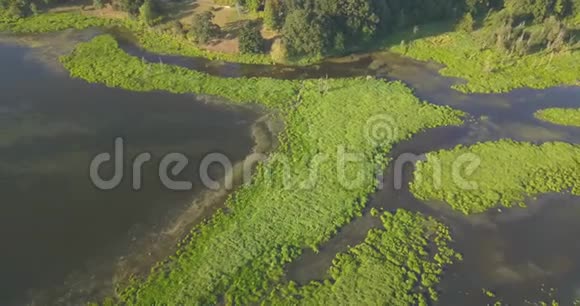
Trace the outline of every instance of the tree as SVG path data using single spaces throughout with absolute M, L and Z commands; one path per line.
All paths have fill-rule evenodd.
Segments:
M 30 12 L 31 12 L 33 16 L 37 16 L 40 12 L 36 4 L 34 3 L 30 3 Z
M 205 44 L 215 37 L 216 37 L 220 30 L 219 26 L 212 22 L 214 17 L 213 12 L 207 11 L 197 14 L 193 18 L 192 29 L 193 38 L 196 43 Z
M 156 6 L 153 0 L 146 0 L 143 4 L 139 9 L 139 16 L 142 22 L 143 22 L 148 25 L 152 25 L 157 17 L 158 12 L 157 11 Z
M 310 11 L 304 10 L 295 10 L 287 16 L 283 29 L 283 33 L 284 41 L 290 54 L 295 55 L 305 54 L 310 55 L 315 55 L 322 54 L 328 43 L 326 35 L 328 34 L 323 27 L 323 23 L 320 17 Z
M 346 29 L 351 38 L 355 40 L 370 40 L 375 35 L 380 19 L 378 15 L 376 14 L 373 0 L 343 0 L 340 11 L 342 16 L 346 21 Z
M 456 26 L 456 30 L 465 32 L 469 33 L 473 31 L 474 27 L 474 20 L 471 13 L 467 12 L 462 18 Z
M 126 12 L 130 15 L 135 17 L 139 15 L 139 10 L 142 5 L 143 5 L 144 1 L 145 0 L 113 0 L 112 4 L 114 9 L 119 10 Z
M 101 9 L 105 7 L 105 4 L 103 0 L 93 0 L 93 6 L 97 9 Z
M 16 17 L 16 18 L 20 17 L 24 17 L 26 16 L 25 7 L 24 8 L 25 3 L 22 1 L 12 1 L 8 6 L 7 10 L 7 14 L 12 17 Z
M 279 0 L 266 0 L 265 4 L 264 15 L 264 23 L 266 27 L 271 30 L 279 30 L 282 26 L 282 13 L 281 6 Z
M 282 63 L 286 62 L 288 56 L 287 52 L 287 48 L 284 42 L 279 38 L 278 38 L 274 40 L 274 41 L 271 48 L 270 55 L 273 61 L 277 63 Z
M 246 22 L 242 27 L 240 31 L 239 38 L 239 46 L 240 52 L 245 54 L 248 53 L 262 53 L 264 50 L 264 41 L 259 30 L 256 25 L 250 22 Z
M 246 0 L 242 2 L 244 3 L 244 4 L 247 9 L 252 12 L 257 12 L 259 9 L 261 5 L 261 0 Z

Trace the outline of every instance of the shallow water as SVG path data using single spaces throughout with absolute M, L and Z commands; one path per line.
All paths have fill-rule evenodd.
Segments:
M 113 259 L 126 254 L 128 247 L 139 242 L 137 237 L 159 226 L 171 211 L 184 209 L 203 188 L 194 171 L 205 154 L 212 152 L 224 153 L 235 162 L 243 159 L 254 145 L 249 128 L 260 114 L 247 108 L 227 107 L 212 103 L 204 103 L 193 96 L 158 93 L 134 93 L 70 79 L 67 74 L 40 54 L 50 52 L 42 47 L 30 48 L 0 44 L 0 191 L 2 198 L 0 209 L 0 239 L 2 246 L 0 257 L 0 305 L 19 304 L 29 299 L 28 295 L 47 295 L 46 299 L 40 299 L 40 304 L 47 304 L 54 290 L 40 290 L 72 282 L 70 276 L 86 273 L 104 283 L 110 283 L 120 262 Z M 89 162 L 98 153 L 112 151 L 114 138 L 119 136 L 125 138 L 127 165 L 135 154 L 149 151 L 153 156 L 152 161 L 144 167 L 144 188 L 138 192 L 132 190 L 128 173 L 119 188 L 109 191 L 101 191 L 94 187 L 89 178 Z M 194 182 L 194 190 L 186 192 L 168 191 L 160 182 L 156 172 L 159 159 L 167 152 L 181 152 L 191 159 L 183 177 Z M 98 289 L 87 282 L 80 294 L 89 299 Z M 217 168 L 212 175 L 221 175 Z M 125 165 L 127 174 L 131 166 Z

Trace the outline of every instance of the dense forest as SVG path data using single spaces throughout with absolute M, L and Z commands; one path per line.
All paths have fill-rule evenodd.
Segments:
M 311 55 L 338 54 L 348 51 L 349 47 L 372 42 L 400 29 L 413 28 L 416 33 L 422 24 L 442 20 L 456 21 L 458 31 L 471 31 L 478 27 L 485 26 L 490 29 L 487 37 L 482 42 L 483 47 L 494 47 L 518 54 L 523 54 L 543 49 L 559 50 L 574 39 L 574 35 L 563 20 L 580 14 L 580 0 L 361 0 L 295 0 L 289 1 L 273 0 L 217 0 L 216 3 L 234 6 L 249 13 L 262 17 L 264 27 L 282 35 L 285 51 L 294 56 Z M 102 7 L 108 4 L 114 9 L 127 12 L 132 16 L 139 17 L 149 24 L 163 12 L 157 0 L 93 0 L 95 8 Z M 38 14 L 40 8 L 49 7 L 66 0 L 0 0 L 0 9 L 11 16 L 25 16 Z M 192 30 L 195 42 L 204 43 L 217 34 L 210 14 L 201 14 L 194 17 Z M 241 52 L 263 52 L 262 40 L 257 36 L 259 29 L 253 31 L 248 25 L 242 32 Z M 542 24 L 541 30 L 529 30 L 533 24 Z

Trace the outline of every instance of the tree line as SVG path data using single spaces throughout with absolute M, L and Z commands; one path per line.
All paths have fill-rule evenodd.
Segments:
M 458 30 L 472 32 L 480 19 L 488 27 L 492 29 L 487 37 L 481 41 L 483 47 L 493 47 L 513 53 L 524 54 L 542 49 L 557 51 L 561 49 L 575 37 L 562 21 L 567 17 L 580 14 L 580 0 L 215 0 L 219 3 L 231 5 L 262 16 L 264 26 L 281 34 L 284 52 L 292 56 L 305 56 L 339 54 L 347 51 L 347 46 L 358 46 L 386 36 L 394 31 L 440 20 L 456 20 Z M 138 17 L 148 24 L 154 24 L 162 13 L 156 0 L 93 0 L 95 8 L 103 7 L 108 1 L 114 9 L 126 12 L 133 16 Z M 16 16 L 26 16 L 38 13 L 38 7 L 50 5 L 52 1 L 65 1 L 63 0 L 0 0 L 0 9 Z M 192 28 L 186 31 L 192 33 L 194 41 L 204 43 L 218 35 L 219 29 L 212 21 L 212 14 L 208 12 L 194 16 Z M 263 43 L 257 24 L 248 23 L 240 32 L 240 45 L 242 53 L 263 52 Z M 543 24 L 542 30 L 530 31 L 528 26 L 534 24 Z

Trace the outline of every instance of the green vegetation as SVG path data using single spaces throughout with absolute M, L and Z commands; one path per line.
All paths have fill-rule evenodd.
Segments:
M 372 305 L 376 304 L 393 305 L 428 305 L 437 299 L 437 292 L 435 286 L 439 281 L 444 266 L 460 258 L 448 245 L 451 239 L 447 228 L 436 220 L 402 210 L 392 214 L 387 212 L 381 218 L 385 229 L 371 229 L 363 243 L 336 257 L 329 272 L 330 278 L 322 283 L 313 282 L 303 287 L 298 287 L 293 283 L 281 286 L 272 294 L 266 304 L 279 305 L 286 304 L 299 305 Z
M 557 142 L 538 145 L 505 140 L 494 142 L 481 143 L 469 147 L 459 146 L 452 150 L 444 150 L 427 154 L 427 161 L 418 163 L 415 172 L 417 179 L 411 183 L 411 190 L 416 197 L 423 200 L 438 200 L 447 202 L 452 208 L 467 214 L 483 212 L 499 205 L 510 207 L 514 205 L 524 205 L 525 197 L 554 192 L 570 191 L 576 195 L 580 195 L 580 146 Z
M 440 71 L 443 75 L 465 79 L 467 83 L 452 86 L 463 92 L 504 92 L 520 87 L 543 88 L 559 85 L 577 85 L 580 79 L 580 45 L 575 34 L 580 24 L 569 19 L 580 12 L 580 1 L 556 0 L 506 0 L 500 4 L 492 6 L 500 10 L 496 12 L 483 11 L 487 16 L 469 10 L 456 26 L 456 32 L 447 32 L 433 36 L 422 35 L 415 40 L 410 32 L 399 36 L 403 40 L 411 38 L 411 42 L 393 43 L 391 50 L 416 59 L 437 62 L 447 66 Z
M 268 79 L 222 78 L 179 67 L 160 64 L 148 64 L 137 58 L 128 55 L 121 50 L 112 36 L 108 35 L 103 35 L 97 37 L 88 43 L 82 43 L 77 46 L 71 55 L 62 57 L 61 61 L 70 72 L 73 77 L 78 77 L 94 83 L 103 83 L 111 87 L 118 87 L 135 91 L 141 91 L 164 90 L 175 93 L 196 93 L 222 96 L 234 102 L 243 103 L 253 103 L 258 102 L 271 107 L 280 107 L 285 104 L 290 104 L 294 94 L 298 89 L 298 82 Z
M 258 27 L 254 24 L 250 22 L 246 22 L 242 27 L 240 31 L 239 38 L 239 49 L 242 54 L 251 53 L 262 53 L 264 50 L 264 46 L 265 42 L 261 35 Z
M 550 109 L 545 109 L 535 112 L 534 116 L 539 119 L 548 122 L 561 125 L 570 126 L 575 126 L 580 127 L 580 108 L 575 109 L 569 108 L 548 108 Z
M 144 2 L 139 9 L 139 17 L 141 21 L 150 26 L 154 24 L 158 18 L 159 10 L 156 6 L 156 2 L 151 0 L 145 0 Z
M 443 0 L 428 1 L 416 0 L 387 0 L 383 1 L 365 0 L 326 0 L 324 1 L 282 1 L 283 5 L 278 8 L 278 13 L 285 17 L 282 29 L 282 34 L 289 51 L 293 55 L 312 56 L 334 54 L 341 54 L 349 50 L 348 46 L 366 45 L 379 38 L 404 28 L 411 27 L 431 21 L 456 18 L 456 14 L 468 9 L 478 7 L 490 7 L 487 1 Z M 271 15 L 269 7 L 268 24 L 273 24 Z
M 267 29 L 274 30 L 278 30 L 282 27 L 283 21 L 283 16 L 281 16 L 281 8 L 283 4 L 278 0 L 265 0 L 264 17 L 264 24 Z
M 219 78 L 169 65 L 145 63 L 122 52 L 111 36 L 102 36 L 81 45 L 69 56 L 61 59 L 72 75 L 90 81 L 133 90 L 161 90 L 219 95 L 236 102 L 258 102 L 279 113 L 286 125 L 286 129 L 279 137 L 279 148 L 269 156 L 267 163 L 260 164 L 251 183 L 243 186 L 227 201 L 227 212 L 218 213 L 206 224 L 193 231 L 191 239 L 184 243 L 177 254 L 155 269 L 147 279 L 137 281 L 120 294 L 121 299 L 130 304 L 215 304 L 219 296 L 224 296 L 227 303 L 246 304 L 259 301 L 282 279 L 284 264 L 297 257 L 303 247 L 315 248 L 362 211 L 367 196 L 375 189 L 374 172 L 387 162 L 384 157 L 393 144 L 423 129 L 444 125 L 460 124 L 459 113 L 448 108 L 422 103 L 401 82 L 388 83 L 381 80 L 353 79 L 289 81 L 260 78 Z M 397 132 L 387 139 L 370 141 L 365 133 L 369 119 L 378 114 L 391 118 Z M 356 162 L 347 162 L 338 168 L 344 150 L 356 156 Z
M 207 11 L 202 13 L 198 14 L 193 17 L 192 32 L 195 42 L 205 44 L 215 37 L 219 34 L 220 30 L 219 26 L 212 22 L 214 17 L 213 12 Z
M 511 56 L 494 49 L 488 49 L 482 50 L 479 43 L 473 38 L 474 33 L 454 32 L 428 38 L 419 39 L 403 46 L 394 46 L 392 50 L 413 58 L 424 60 L 431 60 L 446 65 L 440 72 L 444 75 L 466 79 L 467 83 L 452 86 L 458 90 L 464 92 L 505 92 L 519 87 L 546 88 L 558 85 L 578 85 L 580 66 L 580 51 L 569 51 L 558 53 L 541 52 L 522 56 Z
M 114 25 L 117 21 L 89 16 L 76 13 L 60 13 L 58 14 L 43 14 L 36 16 L 25 18 L 8 18 L 0 19 L 0 31 L 7 31 L 15 33 L 43 33 L 59 31 L 70 29 L 85 29 L 91 27 L 105 27 Z

